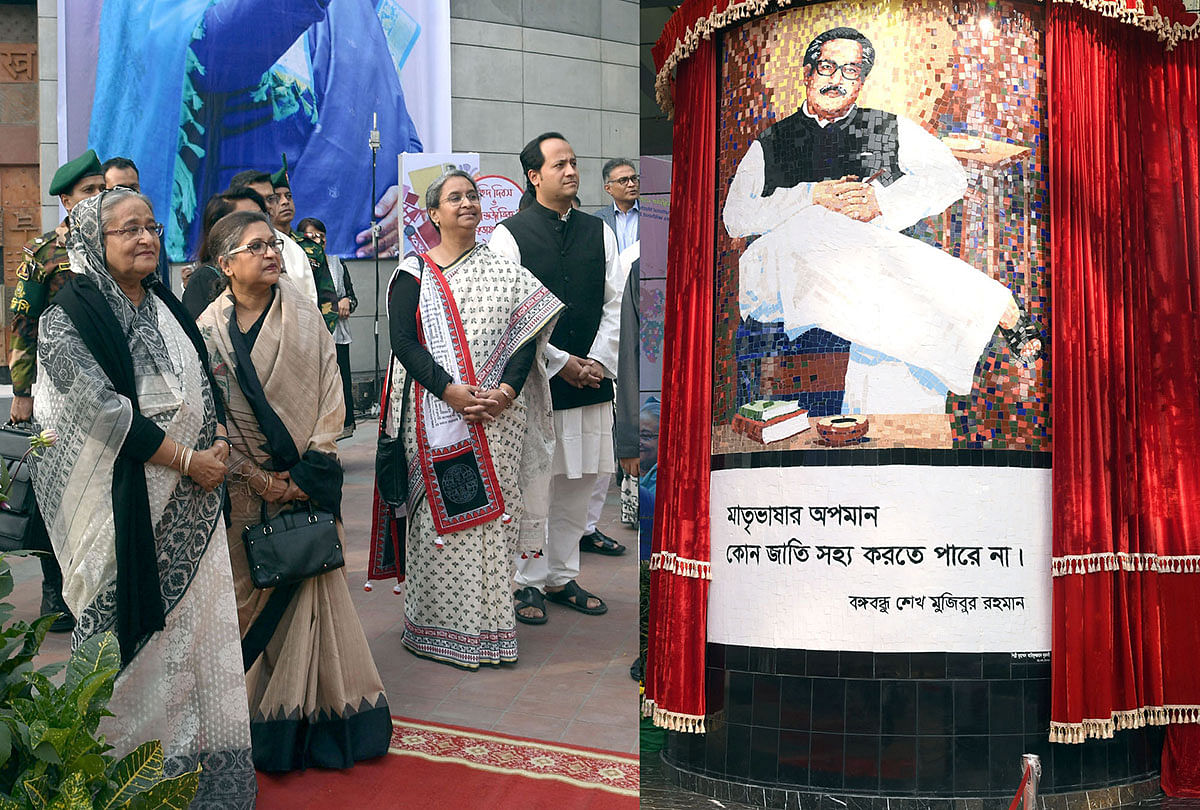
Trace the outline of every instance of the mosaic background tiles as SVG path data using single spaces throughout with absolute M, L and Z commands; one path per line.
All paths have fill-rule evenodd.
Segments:
M 970 395 L 948 395 L 944 419 L 881 419 L 861 449 L 883 446 L 1050 451 L 1048 212 L 1045 129 L 1046 101 L 1041 8 L 1007 3 L 959 4 L 938 0 L 910 3 L 845 0 L 785 10 L 725 31 L 720 76 L 718 211 L 723 211 L 730 182 L 747 148 L 765 128 L 796 111 L 804 100 L 803 49 L 816 33 L 847 24 L 869 36 L 877 50 L 875 66 L 866 80 L 857 104 L 906 116 L 945 141 L 968 174 L 967 194 L 941 214 L 924 219 L 903 233 L 952 254 L 1007 286 L 1044 336 L 1046 355 L 1029 369 L 1017 361 L 998 331 L 977 366 Z M 836 335 L 815 328 L 789 341 L 780 325 L 741 320 L 738 304 L 738 259 L 751 240 L 733 238 L 717 223 L 714 373 L 714 454 L 748 452 L 747 441 L 726 430 L 738 405 L 760 398 L 797 400 L 815 416 L 840 412 L 849 343 Z M 964 138 L 978 139 L 969 152 L 958 149 Z

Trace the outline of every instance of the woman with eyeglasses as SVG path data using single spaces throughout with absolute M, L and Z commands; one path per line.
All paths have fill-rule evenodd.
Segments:
M 405 569 L 404 646 L 416 655 L 469 670 L 517 661 L 517 646 L 511 586 L 514 552 L 540 552 L 544 535 L 553 431 L 548 379 L 536 356 L 563 304 L 528 271 L 475 241 L 481 210 L 477 185 L 467 173 L 453 170 L 429 185 L 425 201 L 429 216 L 442 241 L 425 255 L 403 259 L 389 284 L 388 307 L 392 351 L 386 419 L 380 430 L 402 438 L 409 469 Z M 377 525 L 373 538 L 393 535 Z
M 264 507 L 269 516 L 307 501 L 335 515 L 341 533 L 342 472 L 335 443 L 343 424 L 344 407 L 333 342 L 319 312 L 281 272 L 281 243 L 265 215 L 235 211 L 215 223 L 209 236 L 211 254 L 229 286 L 197 320 L 209 352 L 216 385 L 227 411 L 230 440 L 229 481 L 233 527 L 259 524 Z M 279 589 L 255 589 L 241 536 L 230 539 L 229 547 L 245 661 L 254 763 L 262 771 L 284 772 L 310 767 L 345 768 L 360 760 L 386 754 L 392 724 L 383 687 L 350 596 L 343 570 L 337 570 Z
M 194 808 L 253 808 L 256 786 L 233 586 L 222 511 L 224 478 L 230 450 L 222 402 L 215 394 L 206 348 L 192 319 L 155 274 L 162 233 L 146 196 L 119 188 L 81 202 L 73 209 L 70 254 L 73 276 L 39 320 L 39 376 L 33 401 L 36 420 L 59 437 L 35 462 L 34 485 L 55 553 L 64 570 L 64 599 L 78 619 L 73 644 L 97 643 L 96 634 L 115 631 L 121 666 L 100 730 L 119 757 L 147 740 L 161 739 L 169 776 L 202 768 Z
M 214 195 L 207 202 L 203 215 L 202 236 L 195 263 L 184 270 L 183 281 L 185 286 L 182 298 L 183 304 L 193 319 L 198 317 L 226 286 L 225 276 L 216 265 L 209 238 L 213 226 L 223 217 L 236 211 L 255 211 L 267 214 L 266 203 L 254 189 L 242 187 Z

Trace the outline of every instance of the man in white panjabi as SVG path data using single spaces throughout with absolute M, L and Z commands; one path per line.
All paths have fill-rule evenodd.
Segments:
M 1014 352 L 1030 363 L 1042 353 L 1037 331 L 1004 285 L 946 252 L 898 232 L 946 208 L 965 194 L 967 175 L 948 147 L 913 121 L 884 111 L 858 107 L 855 103 L 875 60 L 874 47 L 864 35 L 852 28 L 834 28 L 815 37 L 803 56 L 806 99 L 798 111 L 765 129 L 750 146 L 735 172 L 723 213 L 725 228 L 735 238 L 756 236 L 739 260 L 741 318 L 782 324 L 789 340 L 812 328 L 822 328 L 851 342 L 842 411 L 846 413 L 944 413 L 947 392 L 969 394 L 976 365 L 999 325 Z
M 595 616 L 608 611 L 603 599 L 579 587 L 580 546 L 597 477 L 611 474 L 615 468 L 612 438 L 614 377 L 617 368 L 621 303 L 625 276 L 619 261 L 615 232 L 596 217 L 571 209 L 579 184 L 576 154 L 561 133 L 546 132 L 531 140 L 520 153 L 526 176 L 528 206 L 495 227 L 489 245 L 492 250 L 524 266 L 566 305 L 543 352 L 549 378 L 556 438 L 551 469 L 546 554 L 536 557 L 523 556 L 516 561 L 516 619 L 527 624 L 544 624 L 546 600 Z

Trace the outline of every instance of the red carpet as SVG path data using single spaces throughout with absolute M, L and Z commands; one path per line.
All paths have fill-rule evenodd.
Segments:
M 579 748 L 393 717 L 393 734 L 388 756 L 362 763 L 346 771 L 309 770 L 280 776 L 259 774 L 258 810 L 281 808 L 287 810 L 407 808 L 519 810 L 634 810 L 638 807 L 639 769 L 637 756 Z

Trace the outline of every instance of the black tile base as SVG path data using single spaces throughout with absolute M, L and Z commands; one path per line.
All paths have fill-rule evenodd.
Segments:
M 1020 780 L 1021 754 L 1039 754 L 1043 767 L 1040 795 L 1072 794 L 1156 779 L 1164 732 L 1157 728 L 1122 731 L 1112 738 L 1071 745 L 1049 743 L 1050 672 L 1048 655 L 1032 657 L 995 653 L 886 653 L 768 649 L 709 644 L 706 672 L 710 713 L 707 735 L 668 734 L 666 758 L 678 768 L 714 779 L 808 793 L 839 795 L 1010 800 Z

